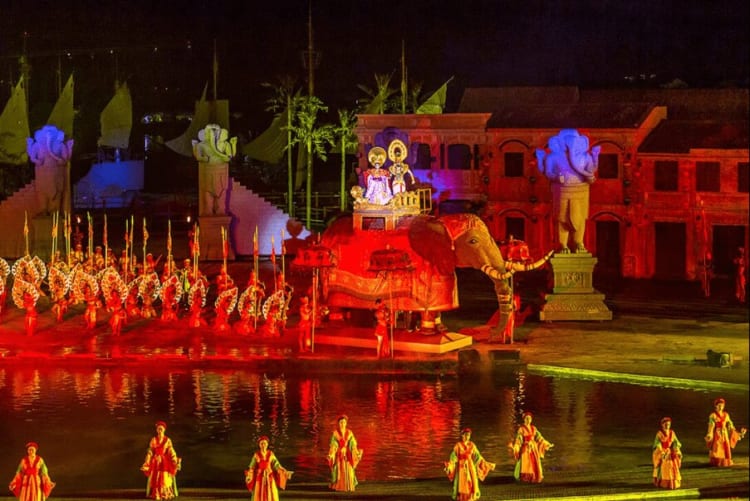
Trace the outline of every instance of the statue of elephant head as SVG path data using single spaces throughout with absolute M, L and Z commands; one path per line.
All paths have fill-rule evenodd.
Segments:
M 587 252 L 584 243 L 585 224 L 588 217 L 589 201 L 589 186 L 594 182 L 601 146 L 595 146 L 589 150 L 589 139 L 574 129 L 564 129 L 548 140 L 549 152 L 541 149 L 536 150 L 539 170 L 552 182 L 553 212 L 557 220 L 559 246 L 562 253 L 569 253 L 568 240 L 572 233 L 574 252 L 579 253 Z
M 506 262 L 498 246 L 482 219 L 472 214 L 456 214 L 438 217 L 418 216 L 402 218 L 395 230 L 379 231 L 353 230 L 350 216 L 340 217 L 323 233 L 322 244 L 331 248 L 337 266 L 329 271 L 324 289 L 330 307 L 373 308 L 374 300 L 384 296 L 386 284 L 372 269 L 371 257 L 374 251 L 385 248 L 398 249 L 407 252 L 413 270 L 407 273 L 395 273 L 388 292 L 396 298 L 394 309 L 418 312 L 421 316 L 422 331 L 441 330 L 440 313 L 459 307 L 455 269 L 463 267 L 481 270 L 493 281 L 498 302 L 500 317 L 499 328 L 504 329 L 511 320 L 513 311 L 510 279 L 514 273 L 539 268 L 551 257 L 552 252 L 536 262 L 525 264 Z
M 228 162 L 236 153 L 237 137 L 229 138 L 229 132 L 216 124 L 208 124 L 206 127 L 198 132 L 198 140 L 192 140 L 194 157 L 200 162 L 211 164 L 219 164 Z
M 53 125 L 46 125 L 35 132 L 34 139 L 27 137 L 27 151 L 29 158 L 35 165 L 35 190 L 37 197 L 37 209 L 40 213 L 49 214 L 61 210 L 68 203 L 69 187 L 68 164 L 72 155 L 73 143 L 72 139 L 65 141 L 65 133 Z
M 571 184 L 593 183 L 595 179 L 595 173 L 598 167 L 598 158 L 602 147 L 596 146 L 589 150 L 589 139 L 574 129 L 564 129 L 548 140 L 549 152 L 538 148 L 535 153 L 538 161 L 538 167 L 543 174 L 554 183 Z
M 72 156 L 73 142 L 73 138 L 65 142 L 65 133 L 52 125 L 45 125 L 34 133 L 34 138 L 27 138 L 27 152 L 30 160 L 38 167 L 54 167 L 66 165 Z

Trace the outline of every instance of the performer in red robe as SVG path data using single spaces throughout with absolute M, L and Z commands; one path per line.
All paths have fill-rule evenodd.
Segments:
M 671 428 L 671 418 L 665 416 L 660 423 L 660 429 L 656 434 L 652 449 L 653 478 L 654 486 L 669 489 L 678 489 L 681 484 L 681 475 L 680 471 L 682 458 L 681 448 L 681 444 L 675 433 Z
M 541 461 L 544 457 L 547 450 L 551 449 L 554 445 L 546 440 L 532 423 L 533 416 L 531 412 L 524 412 L 523 417 L 524 423 L 518 428 L 515 440 L 509 446 L 516 461 L 514 476 L 518 481 L 530 483 L 541 483 L 543 479 L 543 470 Z
M 287 482 L 294 473 L 283 468 L 273 452 L 268 449 L 269 439 L 267 436 L 261 436 L 258 441 L 258 451 L 254 453 L 247 470 L 245 470 L 245 480 L 248 490 L 252 493 L 251 498 L 252 501 L 279 501 L 279 489 L 284 490 Z
M 737 432 L 728 412 L 724 411 L 725 401 L 723 398 L 717 398 L 714 402 L 714 410 L 709 417 L 708 429 L 705 439 L 709 452 L 709 460 L 711 465 L 722 467 L 732 466 L 732 450 L 740 439 L 741 440 L 745 436 L 747 429 L 743 427 Z
M 15 475 L 10 483 L 9 488 L 20 501 L 45 501 L 56 484 L 51 481 L 46 464 L 41 456 L 37 456 L 38 444 L 34 442 L 30 442 L 26 444 L 27 454 L 20 462 Z
M 329 466 L 331 470 L 331 482 L 328 486 L 335 491 L 354 491 L 358 483 L 355 472 L 357 466 L 362 458 L 363 450 L 358 448 L 356 439 L 351 430 L 347 429 L 348 418 L 345 414 L 338 417 L 338 427 L 334 430 L 329 443 L 329 452 L 327 458 Z
M 146 489 L 146 496 L 151 499 L 164 500 L 172 499 L 178 496 L 178 491 L 176 481 L 176 474 L 181 468 L 181 460 L 177 455 L 169 438 L 165 434 L 167 424 L 163 421 L 157 421 L 156 426 L 156 435 L 151 439 L 145 459 L 141 469 L 148 479 Z
M 471 439 L 471 429 L 465 427 L 461 433 L 461 440 L 454 447 L 447 462 L 445 462 L 445 472 L 453 484 L 453 490 L 452 499 L 459 501 L 472 501 L 480 498 L 481 492 L 479 486 L 479 481 L 483 481 L 489 473 L 495 469 L 496 464 L 485 460 Z

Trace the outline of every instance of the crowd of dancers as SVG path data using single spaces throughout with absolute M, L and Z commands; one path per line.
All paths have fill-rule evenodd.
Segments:
M 65 257 L 55 250 L 49 263 L 28 252 L 11 264 L 0 257 L 0 323 L 3 310 L 9 306 L 9 295 L 14 305 L 25 311 L 24 330 L 31 337 L 37 329 L 39 298 L 47 297 L 56 321 L 62 323 L 73 306 L 82 305 L 85 327 L 90 330 L 96 328 L 102 308 L 109 314 L 108 322 L 113 336 L 118 336 L 127 322 L 139 319 L 160 319 L 168 322 L 182 318 L 192 327 L 210 326 L 217 331 L 234 331 L 244 335 L 256 333 L 271 337 L 279 337 L 285 329 L 293 287 L 286 282 L 284 273 L 274 270 L 273 290 L 266 291 L 266 286 L 258 277 L 257 255 L 245 285 L 238 285 L 229 274 L 225 258 L 218 275 L 211 281 L 198 268 L 199 244 L 197 237 L 199 232 L 196 226 L 191 232 L 190 249 L 193 259 L 186 257 L 178 267 L 171 252 L 171 227 L 166 259 L 144 252 L 140 263 L 131 249 L 132 233 L 126 230 L 126 245 L 118 259 L 112 248 L 93 244 L 90 236 L 88 248 L 84 251 L 81 234 Z M 213 302 L 213 307 L 206 307 L 209 297 Z M 148 239 L 144 224 L 144 242 Z

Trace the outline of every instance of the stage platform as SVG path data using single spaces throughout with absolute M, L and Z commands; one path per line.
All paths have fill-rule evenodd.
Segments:
M 473 342 L 472 336 L 451 332 L 445 332 L 437 334 L 426 335 L 416 331 L 412 332 L 402 329 L 395 329 L 393 335 L 393 351 L 398 352 L 406 352 L 443 354 L 471 346 Z M 324 345 L 359 348 L 376 351 L 376 340 L 373 329 L 353 327 L 335 327 L 325 326 L 315 329 L 314 339 L 315 345 Z

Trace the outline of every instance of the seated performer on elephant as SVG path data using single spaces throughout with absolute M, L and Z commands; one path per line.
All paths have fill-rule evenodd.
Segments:
M 385 157 L 384 149 L 379 147 L 373 147 L 368 154 L 368 159 L 372 165 L 372 168 L 368 169 L 365 179 L 366 183 L 365 197 L 369 203 L 377 205 L 385 205 L 393 198 L 393 194 L 390 184 L 391 173 L 382 167 Z
M 559 244 L 561 253 L 569 253 L 568 240 L 572 235 L 574 245 L 572 251 L 578 253 L 587 253 L 584 243 L 585 226 L 589 210 L 589 194 L 590 186 L 595 180 L 595 173 L 598 167 L 598 160 L 601 148 L 597 145 L 589 150 L 589 141 L 587 137 L 579 134 L 576 129 L 562 129 L 558 135 L 549 139 L 548 143 L 550 152 L 540 149 L 536 150 L 539 170 L 550 180 L 552 187 L 553 213 L 557 222 Z
M 406 150 L 404 143 L 396 138 L 389 146 L 388 153 L 389 158 L 393 163 L 389 169 L 392 176 L 392 191 L 394 195 L 405 192 L 406 190 L 406 176 L 411 177 L 411 183 L 415 183 L 415 179 L 403 155 Z

